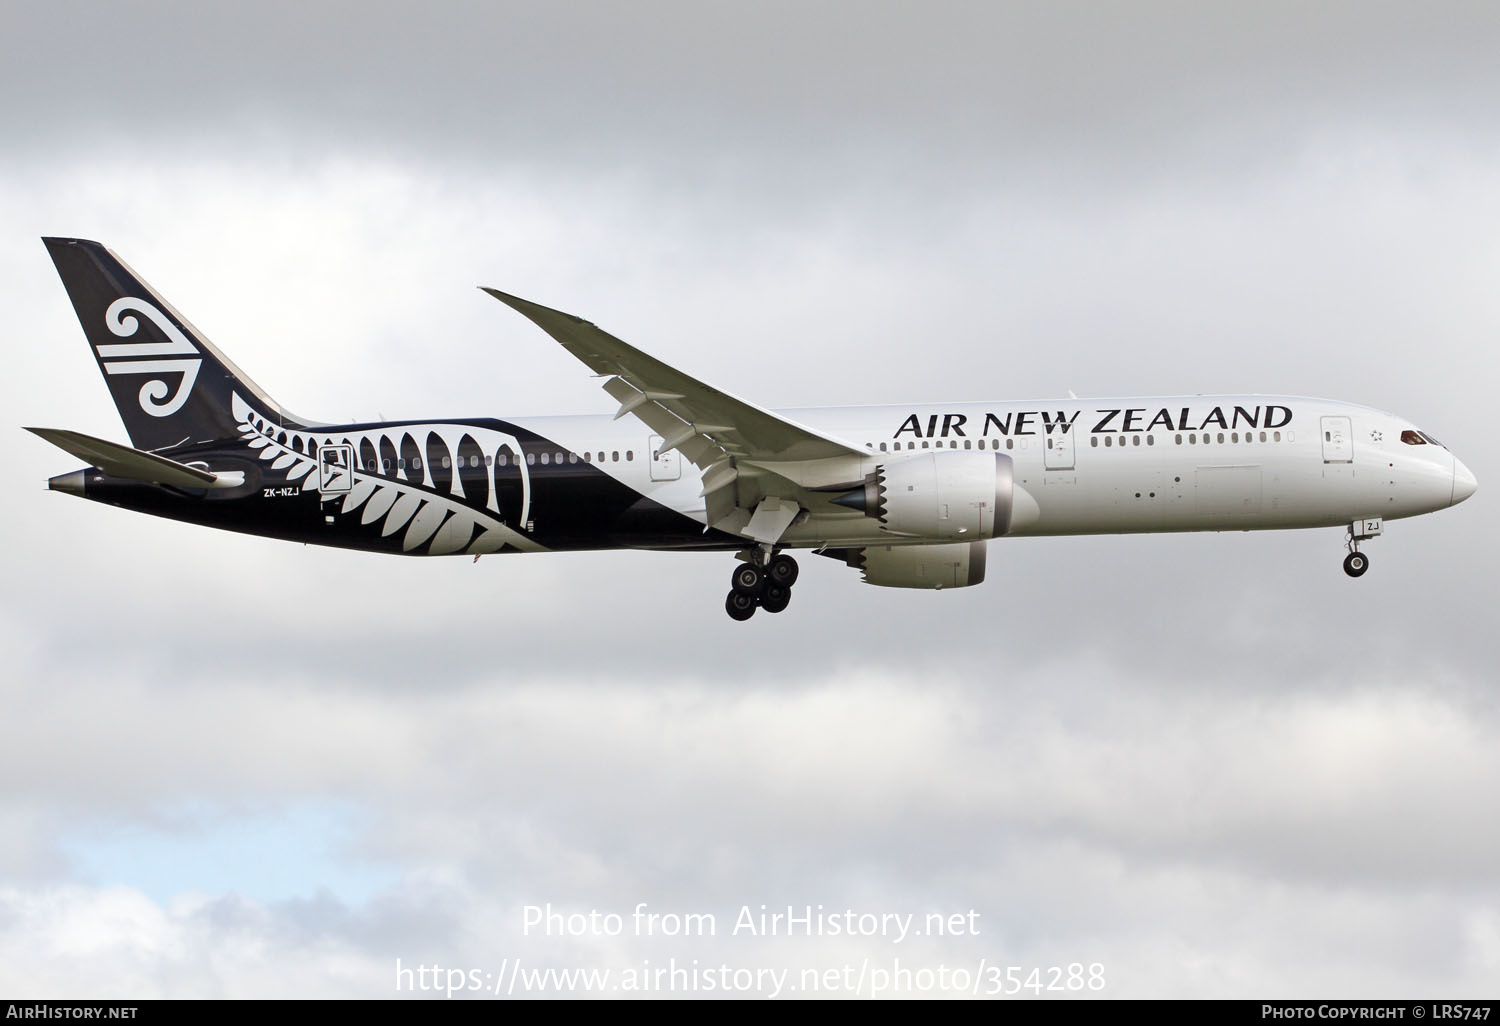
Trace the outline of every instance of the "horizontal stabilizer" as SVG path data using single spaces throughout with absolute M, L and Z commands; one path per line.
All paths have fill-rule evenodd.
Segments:
M 143 451 L 76 432 L 56 429 L 25 428 L 110 476 L 187 488 L 222 487 L 231 483 L 215 473 L 193 467 Z M 244 476 L 237 474 L 234 484 L 242 483 Z

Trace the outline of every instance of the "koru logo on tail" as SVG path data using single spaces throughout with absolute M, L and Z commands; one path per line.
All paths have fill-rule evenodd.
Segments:
M 99 343 L 95 348 L 107 374 L 181 374 L 175 393 L 163 378 L 154 378 L 143 385 L 139 393 L 140 407 L 146 413 L 155 417 L 167 417 L 181 409 L 190 394 L 202 362 L 201 353 L 185 335 L 158 309 L 140 298 L 123 297 L 114 301 L 105 312 L 105 324 L 115 336 L 129 337 L 137 331 L 140 323 L 127 312 L 139 313 L 156 325 L 169 339 L 165 342 Z M 177 357 L 173 359 L 137 359 L 141 357 Z

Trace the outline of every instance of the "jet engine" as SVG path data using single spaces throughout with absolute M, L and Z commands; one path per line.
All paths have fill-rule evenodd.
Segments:
M 1008 453 L 942 450 L 904 456 L 880 464 L 859 488 L 843 493 L 831 501 L 878 519 L 884 529 L 894 534 L 948 540 L 982 540 L 1008 533 L 1014 504 L 1013 463 Z

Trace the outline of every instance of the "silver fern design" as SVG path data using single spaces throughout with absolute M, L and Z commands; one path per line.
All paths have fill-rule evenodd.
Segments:
M 543 551 L 543 547 L 510 527 L 501 508 L 496 469 L 501 454 L 520 471 L 521 496 L 515 522 L 524 524 L 529 515 L 530 479 L 519 441 L 509 434 L 484 428 L 447 424 L 411 425 L 406 428 L 332 433 L 288 429 L 262 418 L 237 392 L 232 394 L 232 411 L 244 441 L 273 470 L 285 471 L 288 482 L 304 481 L 304 490 L 318 490 L 318 451 L 328 445 L 349 445 L 357 456 L 349 470 L 353 482 L 346 491 L 322 496 L 326 508 L 337 502 L 332 515 L 343 518 L 358 514 L 361 525 L 379 524 L 382 538 L 404 530 L 402 552 L 433 555 L 494 553 L 509 548 L 520 551 Z M 485 474 L 470 474 L 467 488 L 458 468 L 460 459 Z M 416 459 L 398 454 L 418 452 Z

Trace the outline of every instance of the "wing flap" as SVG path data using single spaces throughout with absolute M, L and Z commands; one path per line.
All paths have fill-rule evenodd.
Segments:
M 648 398 L 649 393 L 639 391 L 619 377 L 612 377 L 604 386 L 607 393 L 622 402 L 622 408 L 631 407 L 628 411 L 662 438 L 682 438 L 681 444 L 661 448 L 677 448 L 688 461 L 700 469 L 724 457 L 726 451 L 711 438 L 700 434 L 689 424 L 656 400 Z

